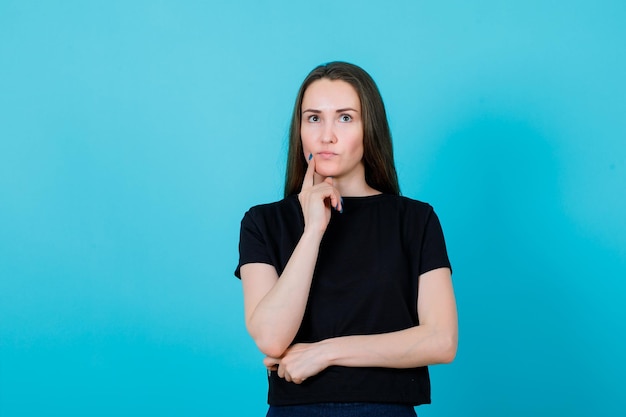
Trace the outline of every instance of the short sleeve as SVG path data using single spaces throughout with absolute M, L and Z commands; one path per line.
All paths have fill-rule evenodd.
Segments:
M 241 278 L 240 271 L 241 266 L 248 263 L 264 263 L 271 264 L 270 254 L 268 254 L 267 245 L 263 235 L 260 230 L 258 225 L 255 220 L 252 208 L 244 216 L 241 222 L 239 248 L 239 262 L 234 273 L 237 278 Z
M 427 217 L 424 229 L 422 241 L 419 268 L 419 275 L 441 267 L 447 267 L 451 269 L 451 265 L 449 260 L 443 232 L 439 219 L 435 212 L 431 209 Z

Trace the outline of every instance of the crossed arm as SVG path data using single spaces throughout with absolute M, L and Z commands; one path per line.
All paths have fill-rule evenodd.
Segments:
M 249 264 L 243 266 L 241 272 L 244 290 L 247 328 L 262 352 L 267 355 L 263 363 L 270 369 L 277 370 L 279 376 L 297 384 L 331 366 L 409 368 L 451 362 L 456 354 L 458 335 L 457 312 L 449 268 L 435 269 L 420 276 L 417 307 L 420 324 L 404 330 L 380 334 L 337 337 L 314 343 L 303 343 L 291 345 L 303 317 L 310 286 L 309 267 L 311 277 L 315 261 L 307 258 L 312 253 L 304 250 L 310 242 L 303 236 L 283 274 L 279 280 L 273 267 L 265 264 Z

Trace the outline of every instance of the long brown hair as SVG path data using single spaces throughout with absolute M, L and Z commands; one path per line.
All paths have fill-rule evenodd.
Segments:
M 360 98 L 363 126 L 363 146 L 364 150 L 363 159 L 366 183 L 371 187 L 384 193 L 399 195 L 400 191 L 394 162 L 391 135 L 383 101 L 379 91 L 374 81 L 368 73 L 358 66 L 344 62 L 331 62 L 317 67 L 310 72 L 303 82 L 298 92 L 294 107 L 289 134 L 289 145 L 285 181 L 284 196 L 299 193 L 307 167 L 307 162 L 304 156 L 300 133 L 301 123 L 301 109 L 303 97 L 306 90 L 312 83 L 323 78 L 334 80 L 341 80 L 351 84 Z

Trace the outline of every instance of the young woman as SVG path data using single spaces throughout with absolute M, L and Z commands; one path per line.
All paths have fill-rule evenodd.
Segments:
M 240 258 L 235 274 L 242 279 L 247 330 L 266 357 L 264 363 L 269 373 L 269 416 L 416 416 L 413 406 L 430 402 L 430 385 L 427 365 L 452 362 L 457 350 L 457 313 L 451 278 L 451 269 L 439 220 L 430 205 L 400 196 L 393 156 L 391 137 L 382 98 L 373 80 L 363 69 L 349 63 L 333 62 L 316 68 L 305 78 L 297 96 L 291 125 L 284 199 L 275 203 L 255 206 L 246 213 L 241 223 Z

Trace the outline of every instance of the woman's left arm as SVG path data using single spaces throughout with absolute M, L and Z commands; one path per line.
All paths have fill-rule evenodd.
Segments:
M 296 344 L 290 347 L 281 358 L 266 358 L 264 362 L 268 368 L 277 369 L 280 376 L 292 382 L 299 383 L 329 366 L 409 368 L 452 362 L 457 352 L 458 330 L 457 310 L 451 277 L 450 268 L 439 268 L 423 274 L 419 277 L 417 307 L 420 324 L 404 330 L 380 334 L 337 337 L 310 344 Z

